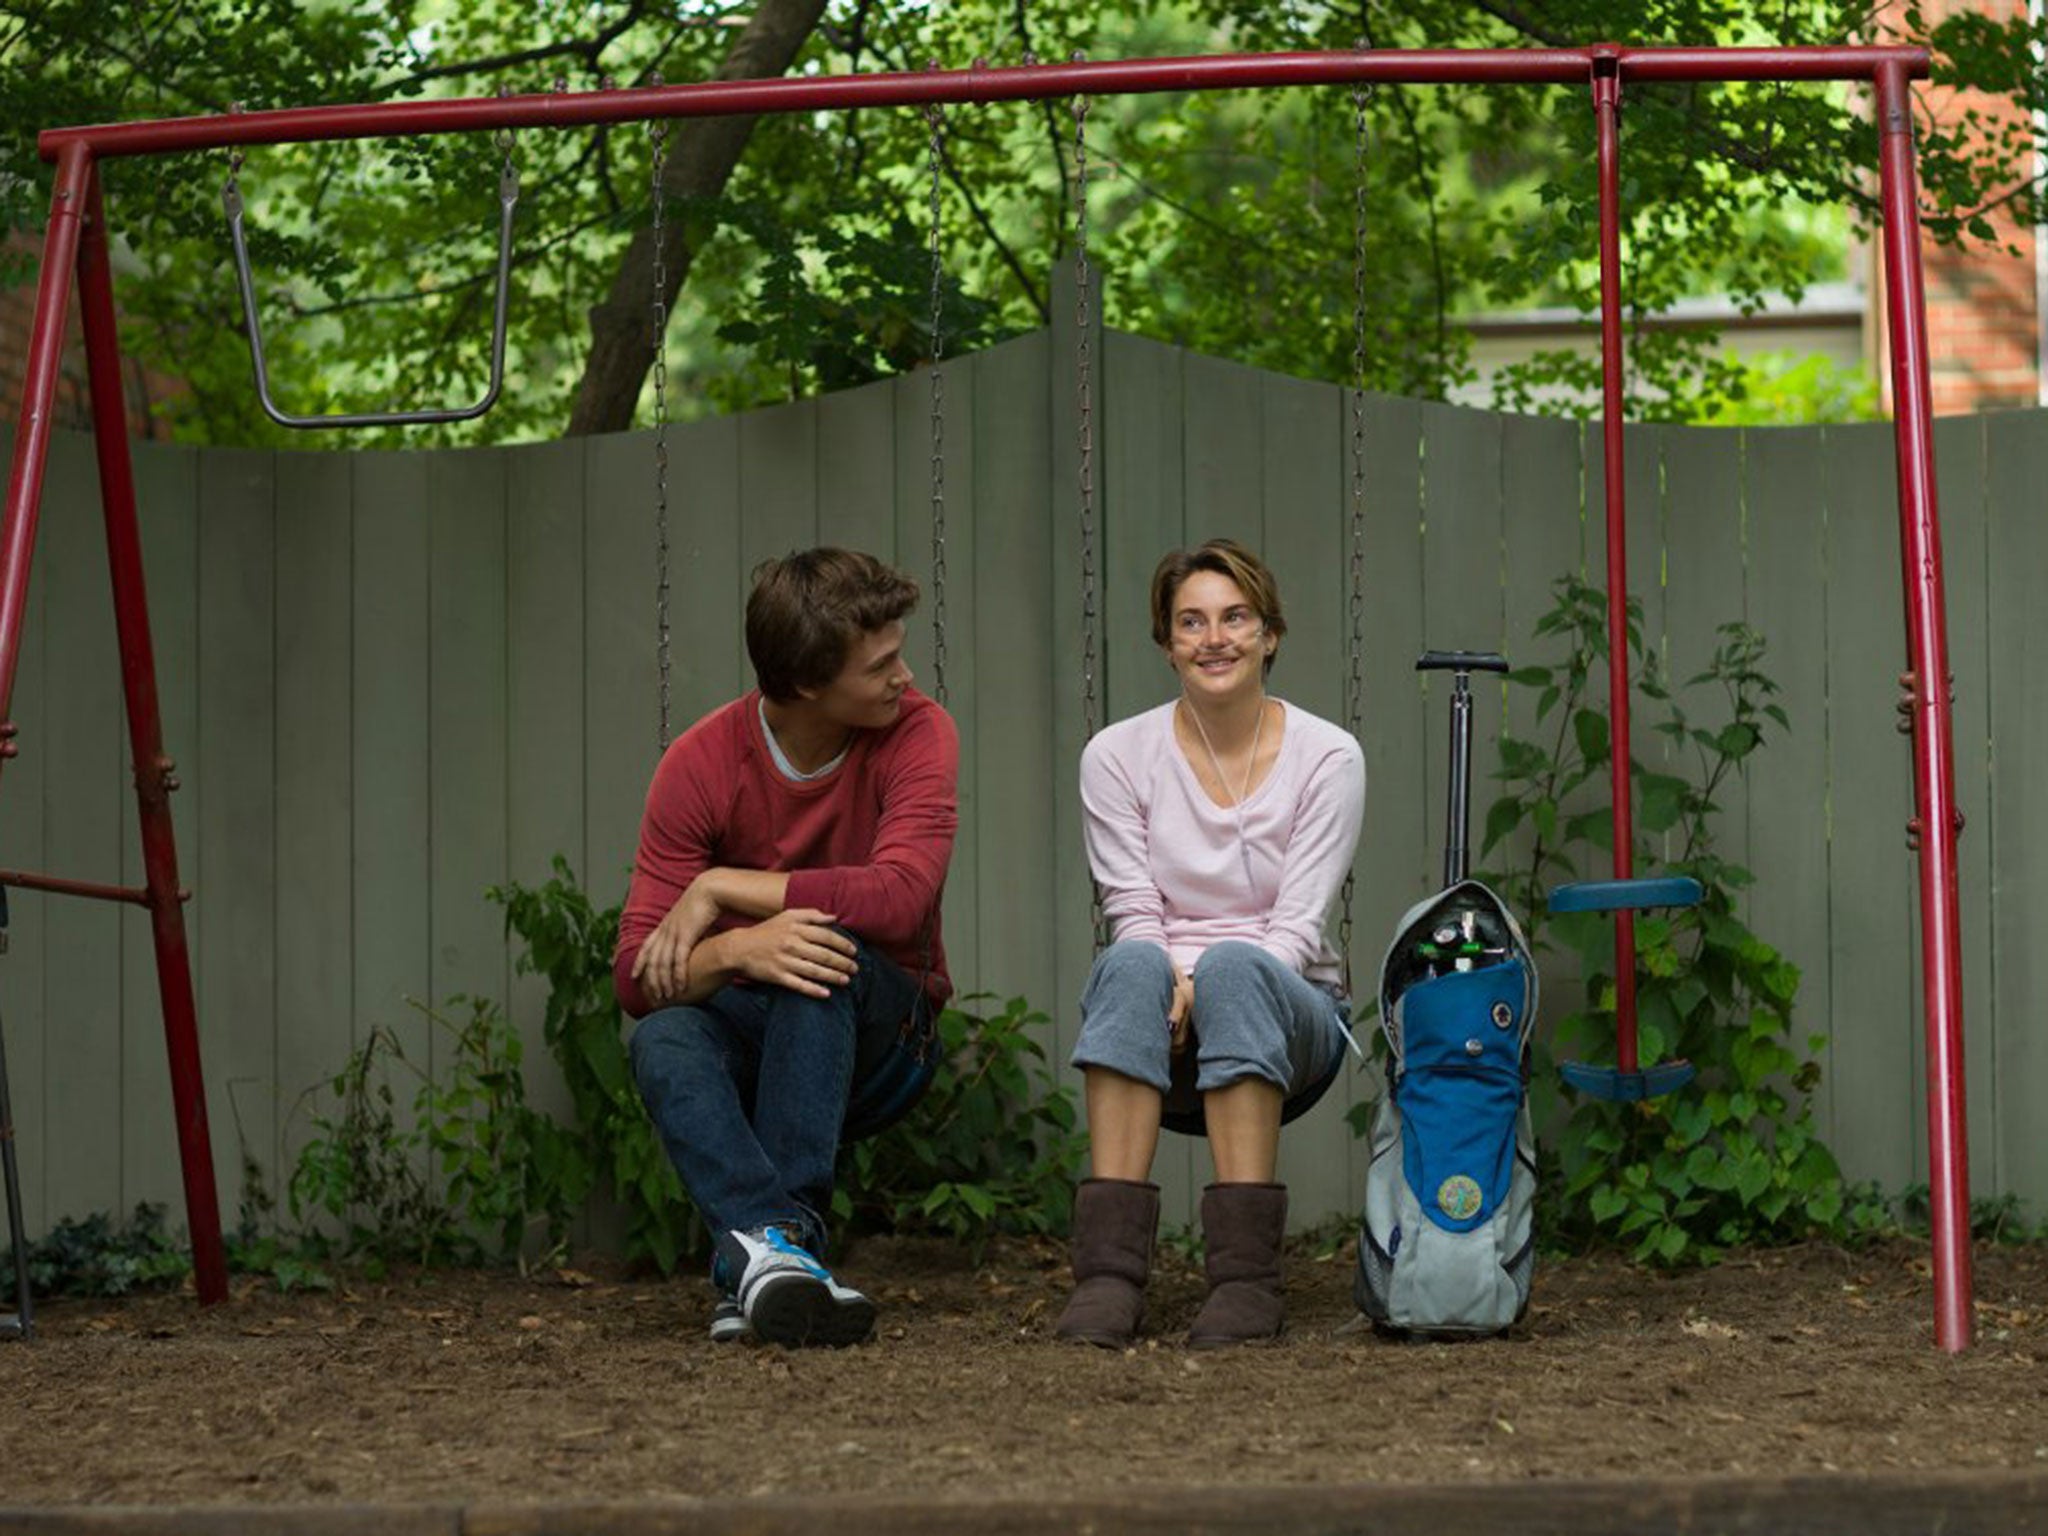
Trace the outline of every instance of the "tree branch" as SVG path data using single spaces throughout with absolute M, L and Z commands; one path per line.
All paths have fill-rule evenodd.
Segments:
M 656 254 L 651 228 L 636 233 L 620 260 L 605 298 L 589 311 L 592 345 L 567 429 L 571 436 L 626 429 L 631 423 L 635 405 L 652 360 L 649 329 Z M 672 201 L 720 196 L 749 143 L 757 118 L 749 116 L 678 121 L 672 125 L 673 148 L 659 192 Z M 723 80 L 768 78 L 784 74 L 823 16 L 826 0 L 761 0 L 715 78 Z M 665 280 L 662 301 L 671 307 L 686 280 L 693 255 L 685 229 L 673 223 L 665 226 L 661 259 Z

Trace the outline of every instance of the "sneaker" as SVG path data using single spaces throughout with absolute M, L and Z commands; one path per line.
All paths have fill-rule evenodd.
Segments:
M 754 1231 L 730 1233 L 741 1273 L 736 1295 L 743 1322 L 760 1339 L 790 1347 L 812 1344 L 838 1347 L 863 1342 L 873 1331 L 876 1312 L 873 1302 L 854 1289 L 839 1285 L 815 1257 L 788 1239 L 781 1227 L 769 1226 Z
M 719 1344 L 733 1343 L 745 1338 L 750 1330 L 739 1301 L 734 1296 L 722 1295 L 716 1303 L 709 1327 L 709 1336 L 712 1342 Z

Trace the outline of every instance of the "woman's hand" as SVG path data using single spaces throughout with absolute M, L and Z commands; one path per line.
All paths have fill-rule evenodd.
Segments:
M 1190 1042 L 1192 1027 L 1193 987 L 1191 978 L 1183 972 L 1175 960 L 1172 964 L 1174 982 L 1172 996 L 1167 1019 L 1170 1031 L 1170 1051 L 1175 1054 L 1182 1052 Z
M 691 953 L 719 916 L 719 907 L 703 889 L 701 882 L 693 882 L 641 944 L 631 974 L 650 1003 L 661 1007 L 682 996 L 688 986 L 688 961 Z

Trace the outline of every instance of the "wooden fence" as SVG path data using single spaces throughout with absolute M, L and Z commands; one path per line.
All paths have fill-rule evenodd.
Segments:
M 175 798 L 219 1178 L 232 1214 L 245 1150 L 276 1182 L 308 1129 L 301 1096 L 382 1023 L 431 1071 L 436 1031 L 406 999 L 503 998 L 537 1038 L 540 995 L 512 971 L 489 885 L 542 878 L 560 853 L 604 902 L 622 895 L 656 740 L 651 440 L 644 433 L 523 447 L 422 452 L 255 452 L 138 445 L 137 472 L 169 747 L 187 788 Z M 1792 724 L 1732 795 L 1723 846 L 1754 868 L 1753 923 L 1802 967 L 1801 1029 L 1825 1034 L 1820 1118 L 1851 1174 L 1896 1190 L 1926 1176 L 1908 751 L 1892 727 L 1903 636 L 1889 427 L 1760 430 L 1630 429 L 1632 586 L 1677 678 L 1699 670 L 1725 620 L 1761 628 Z M 960 989 L 1026 997 L 1051 1015 L 1047 1044 L 1064 1057 L 1091 948 L 1074 770 L 1083 736 L 1082 599 L 1073 337 L 1057 327 L 948 364 L 945 392 L 947 680 L 963 737 L 962 818 L 945 926 Z M 1410 669 L 1423 647 L 1498 647 L 1520 661 L 1560 574 L 1602 571 L 1600 456 L 1579 425 L 1374 397 L 1364 410 L 1367 823 L 1359 860 L 1352 965 L 1367 988 L 1394 917 L 1434 883 L 1441 834 L 1445 701 Z M 1958 713 L 1971 1161 L 1979 1194 L 2048 1195 L 2048 1040 L 2032 946 L 2048 937 L 2048 824 L 2033 781 L 2048 771 L 2047 647 L 2035 589 L 2048 568 L 2048 414 L 1946 420 L 1936 428 Z M 1291 626 L 1274 691 L 1341 720 L 1347 662 L 1350 423 L 1345 393 L 1110 332 L 1096 353 L 1103 719 L 1163 700 L 1169 673 L 1147 639 L 1143 588 L 1163 549 L 1225 532 L 1263 550 L 1281 577 Z M 673 430 L 676 716 L 685 722 L 748 684 L 738 620 L 748 571 L 762 557 L 822 541 L 893 557 L 927 584 L 911 660 L 929 683 L 932 538 L 926 381 L 915 377 Z M 31 1223 L 178 1196 L 169 1093 L 147 925 L 139 912 L 17 892 L 0 990 Z M 55 445 L 15 712 L 24 740 L 0 797 L 0 864 L 141 881 L 90 443 L 66 436 Z M 1342 1112 L 1378 1085 L 1352 1071 L 1283 1146 L 1298 1222 L 1357 1207 L 1361 1164 Z M 1207 1153 L 1170 1137 L 1161 1158 L 1170 1222 L 1189 1219 Z M 1476 762 L 1489 772 L 1502 706 L 1482 695 Z M 528 1071 L 556 1106 L 561 1090 L 537 1048 Z M 1554 974 L 1545 1014 L 1555 1018 L 1571 987 Z

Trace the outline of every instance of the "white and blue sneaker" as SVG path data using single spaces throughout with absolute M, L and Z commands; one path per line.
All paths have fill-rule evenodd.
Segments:
M 709 1327 L 709 1336 L 712 1343 L 723 1344 L 736 1342 L 748 1336 L 750 1330 L 739 1301 L 732 1295 L 721 1295 L 715 1304 Z
M 872 1333 L 877 1312 L 872 1302 L 856 1290 L 840 1285 L 813 1255 L 789 1239 L 782 1228 L 771 1225 L 749 1232 L 730 1232 L 729 1239 L 735 1250 L 733 1266 L 741 1272 L 735 1295 L 743 1324 L 763 1341 L 793 1347 L 805 1345 L 846 1346 L 862 1342 Z

